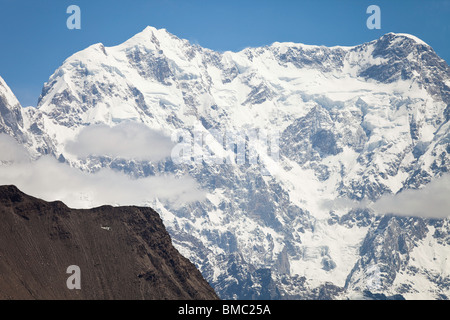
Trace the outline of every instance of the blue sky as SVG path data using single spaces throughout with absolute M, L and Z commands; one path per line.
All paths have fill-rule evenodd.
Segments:
M 230 50 L 237 51 L 247 47 L 261 46 L 285 41 L 322 45 L 354 45 L 373 40 L 388 32 L 409 33 L 416 35 L 432 46 L 441 57 L 450 62 L 450 0 L 274 0 L 229 0 L 225 1 L 207 0 L 70 0 L 0 0 L 0 34 L 1 38 L 0 61 L 0 73 L 24 106 L 36 105 L 43 84 L 60 64 L 72 54 L 100 41 L 107 46 L 119 44 L 150 25 L 159 28 L 166 28 L 169 32 L 205 47 L 221 51 Z M 69 30 L 66 26 L 67 15 L 66 10 L 71 3 L 81 7 L 81 30 Z M 367 7 L 374 4 L 381 8 L 381 30 L 369 30 L 366 26 L 366 21 L 369 16 L 366 12 Z

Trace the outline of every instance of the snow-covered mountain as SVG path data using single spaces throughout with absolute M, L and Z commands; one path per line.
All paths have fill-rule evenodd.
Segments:
M 18 141 L 22 142 L 24 133 L 24 123 L 22 115 L 22 109 L 17 99 L 5 82 L 0 76 L 0 133 L 4 133 L 16 138 Z
M 151 198 L 147 203 L 160 213 L 179 251 L 194 262 L 223 299 L 347 298 L 381 293 L 387 296 L 437 299 L 450 297 L 450 219 L 440 219 L 383 215 L 370 205 L 384 195 L 421 188 L 445 175 L 450 168 L 450 68 L 427 44 L 411 35 L 389 33 L 374 41 L 353 47 L 328 47 L 289 43 L 278 43 L 258 48 L 248 48 L 239 52 L 215 52 L 178 38 L 165 30 L 149 27 L 115 48 L 96 44 L 68 58 L 43 87 L 37 109 L 21 109 L 4 82 L 0 83 L 1 130 L 19 139 L 35 155 L 50 154 L 72 166 L 91 172 L 107 167 L 122 171 L 136 178 L 166 173 L 189 174 L 207 191 L 206 200 L 178 208 Z M 239 154 L 237 145 L 229 149 L 221 138 L 231 133 L 246 147 L 245 162 L 214 163 L 194 156 L 181 163 L 171 159 L 155 162 L 98 155 L 83 158 L 71 153 L 68 147 L 86 127 L 96 124 L 116 125 L 128 121 L 142 123 L 169 136 L 182 130 L 196 136 L 215 131 L 202 146 L 211 154 Z M 252 132 L 268 134 L 271 143 L 269 148 L 250 139 Z M 249 161 L 251 152 L 258 154 L 257 162 Z M 423 216 L 435 217 L 432 206 Z

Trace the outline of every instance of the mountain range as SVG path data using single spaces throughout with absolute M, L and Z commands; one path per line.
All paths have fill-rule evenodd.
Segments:
M 450 153 L 450 68 L 428 44 L 412 35 L 389 33 L 376 40 L 356 46 L 325 47 L 293 43 L 280 43 L 234 52 L 217 52 L 176 37 L 166 30 L 148 27 L 132 38 L 114 47 L 95 44 L 67 58 L 44 85 L 37 107 L 22 107 L 4 81 L 0 81 L 0 132 L 14 138 L 27 152 L 32 162 L 45 156 L 57 159 L 60 164 L 91 174 L 110 169 L 138 180 L 150 177 L 191 177 L 204 193 L 204 197 L 180 204 L 150 196 L 136 205 L 153 207 L 159 213 L 178 250 L 194 263 L 222 299 L 346 299 L 378 294 L 409 299 L 448 299 L 450 295 L 450 211 L 445 200 L 449 185 Z M 95 200 L 92 194 L 75 192 L 65 195 L 80 207 L 90 208 Z M 167 153 L 175 145 L 184 147 L 182 154 Z M 439 200 L 429 203 L 425 200 L 430 193 Z M 129 150 L 126 137 L 131 137 L 133 150 Z M 30 194 L 26 184 L 19 188 Z M 11 165 L 11 161 L 3 160 L 3 166 Z M 135 153 L 145 149 L 149 154 Z

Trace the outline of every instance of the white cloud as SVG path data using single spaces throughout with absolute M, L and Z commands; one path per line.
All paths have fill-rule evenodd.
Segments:
M 174 145 L 170 138 L 157 131 L 151 129 L 144 124 L 132 122 L 124 122 L 112 127 L 105 125 L 93 125 L 83 128 L 74 141 L 67 142 L 66 151 L 81 158 L 85 158 L 89 156 L 108 156 L 116 158 L 130 159 L 148 161 L 158 161 L 170 156 Z
M 86 208 L 104 205 L 138 205 L 143 206 L 156 199 L 173 206 L 178 207 L 194 201 L 202 201 L 205 197 L 205 192 L 201 190 L 196 181 L 191 177 L 187 176 L 177 177 L 173 175 L 159 176 L 152 176 L 138 179 L 134 179 L 123 173 L 107 169 L 102 169 L 95 173 L 83 172 L 64 163 L 59 163 L 54 157 L 46 156 L 32 162 L 26 155 L 26 151 L 11 138 L 0 135 L 0 147 L 2 151 L 2 159 L 9 159 L 0 163 L 0 185 L 15 185 L 25 193 L 49 201 L 61 200 L 71 208 Z
M 0 134 L 0 162 L 20 162 L 25 161 L 29 159 L 29 155 L 25 148 L 19 145 L 16 140 L 8 135 L 4 134 Z
M 440 178 L 435 179 L 426 185 L 419 189 L 407 189 L 394 195 L 390 194 L 383 195 L 376 202 L 370 202 L 367 200 L 358 201 L 345 198 L 339 198 L 332 201 L 324 201 L 321 203 L 322 209 L 329 210 L 339 210 L 362 209 L 366 208 L 371 209 L 377 214 L 383 215 L 390 214 L 400 216 L 406 216 L 428 218 L 445 218 L 450 217 L 450 174 L 446 174 Z
M 450 175 L 446 174 L 440 178 L 435 179 L 420 189 L 407 189 L 395 195 L 384 195 L 374 203 L 368 206 L 376 212 L 382 214 L 392 214 L 404 216 L 417 216 L 425 218 L 443 218 L 450 217 Z

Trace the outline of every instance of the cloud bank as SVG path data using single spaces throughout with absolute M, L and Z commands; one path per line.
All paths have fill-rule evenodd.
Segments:
M 17 143 L 15 139 L 5 134 L 0 134 L 0 163 L 2 162 L 25 161 L 29 159 L 29 155 L 27 151 L 21 146 Z
M 194 201 L 202 201 L 205 197 L 205 192 L 201 190 L 196 181 L 190 176 L 175 177 L 174 175 L 158 176 L 151 176 L 146 178 L 134 179 L 123 173 L 107 169 L 102 169 L 95 173 L 83 172 L 64 163 L 60 163 L 53 157 L 45 156 L 35 161 L 30 160 L 25 149 L 8 136 L 0 134 L 0 159 L 8 159 L 0 162 L 0 185 L 15 185 L 24 192 L 33 196 L 49 201 L 59 200 L 74 208 L 88 208 L 103 205 L 144 205 L 156 199 L 171 206 L 178 207 Z
M 445 218 L 450 217 L 450 175 L 446 174 L 440 178 L 435 179 L 420 189 L 407 189 L 395 195 L 384 195 L 374 203 L 368 206 L 376 212 L 382 214 L 393 214 L 403 216 L 415 216 L 427 218 Z
M 332 201 L 328 200 L 321 203 L 322 209 L 329 210 L 372 209 L 376 214 L 383 215 L 390 214 L 398 216 L 404 216 L 437 219 L 446 218 L 450 218 L 450 174 L 446 174 L 441 177 L 435 179 L 426 185 L 419 189 L 407 189 L 394 195 L 390 194 L 383 195 L 377 201 L 373 202 L 365 200 L 357 201 L 346 198 L 339 198 Z
M 81 130 L 75 141 L 71 141 L 66 144 L 66 151 L 80 158 L 86 158 L 89 156 L 109 156 L 113 158 L 133 159 L 140 161 L 159 161 L 171 155 L 171 152 L 174 146 L 170 138 L 157 131 L 151 129 L 144 124 L 132 122 L 124 122 L 112 127 L 103 124 L 88 126 Z

